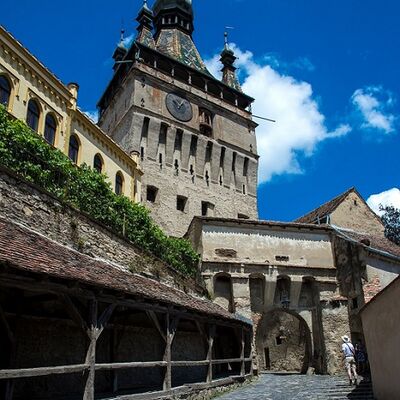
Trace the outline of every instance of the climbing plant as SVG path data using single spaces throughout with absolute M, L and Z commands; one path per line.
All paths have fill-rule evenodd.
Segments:
M 148 210 L 142 205 L 134 203 L 128 197 L 116 195 L 107 181 L 107 177 L 99 173 L 85 164 L 79 167 L 73 164 L 69 158 L 60 151 L 52 147 L 24 123 L 11 117 L 0 104 L 0 164 L 14 171 L 25 179 L 40 186 L 64 202 L 86 213 L 96 220 L 104 224 L 119 234 L 124 234 L 132 243 L 153 254 L 184 274 L 192 277 L 196 275 L 199 258 L 189 242 L 183 239 L 172 238 L 167 236 L 153 221 Z

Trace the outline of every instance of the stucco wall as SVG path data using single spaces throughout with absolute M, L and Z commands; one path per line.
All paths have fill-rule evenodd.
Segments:
M 290 230 L 290 228 L 284 230 L 274 229 L 266 229 L 255 227 L 235 227 L 225 226 L 208 225 L 204 226 L 202 242 L 203 248 L 203 261 L 225 261 L 230 260 L 238 263 L 243 262 L 253 264 L 295 266 L 313 268 L 334 268 L 334 263 L 330 237 L 327 233 L 300 231 Z M 234 249 L 236 252 L 236 256 L 225 257 L 218 252 L 218 249 Z M 282 261 L 281 257 L 288 257 L 288 261 Z
M 400 280 L 398 279 L 381 294 L 369 303 L 361 313 L 362 320 L 371 369 L 374 391 L 377 400 L 393 400 L 399 398 L 400 392 L 400 382 L 399 378 L 400 362 L 400 320 L 399 316 L 400 302 Z

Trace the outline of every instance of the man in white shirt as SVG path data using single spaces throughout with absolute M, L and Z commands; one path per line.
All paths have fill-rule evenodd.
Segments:
M 358 377 L 356 369 L 355 353 L 355 349 L 348 336 L 347 337 L 346 335 L 342 337 L 343 342 L 342 347 L 343 357 L 344 355 L 345 367 L 349 378 L 350 384 L 351 385 L 357 385 L 358 383 Z

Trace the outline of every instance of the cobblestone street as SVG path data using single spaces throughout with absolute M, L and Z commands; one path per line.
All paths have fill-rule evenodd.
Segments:
M 343 400 L 347 399 L 360 400 L 373 400 L 373 397 L 370 384 L 363 382 L 357 387 L 351 387 L 345 377 L 317 376 L 291 375 L 262 374 L 259 379 L 252 384 L 236 391 L 226 394 L 217 398 L 220 400 L 247 400 L 251 399 L 264 400 Z

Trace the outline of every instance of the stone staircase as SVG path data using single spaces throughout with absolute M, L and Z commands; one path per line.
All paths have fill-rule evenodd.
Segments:
M 332 385 L 328 385 L 323 393 L 318 394 L 317 399 L 326 400 L 374 400 L 374 396 L 371 382 L 366 381 L 361 379 L 358 386 L 350 386 L 347 380 L 343 378 L 339 378 L 330 384 Z

